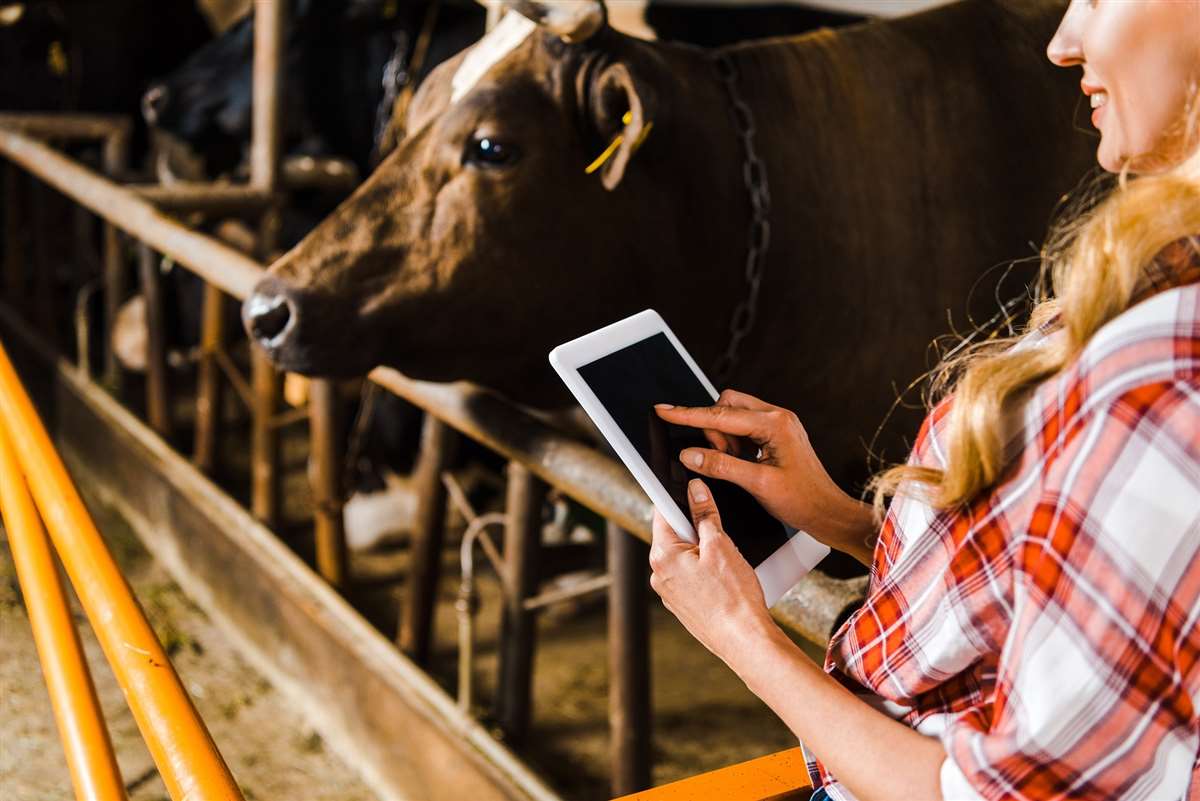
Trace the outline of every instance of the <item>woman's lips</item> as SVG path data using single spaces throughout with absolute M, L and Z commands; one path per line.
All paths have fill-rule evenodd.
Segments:
M 1098 127 L 1103 116 L 1103 112 L 1109 101 L 1109 95 L 1103 88 L 1083 84 L 1083 89 L 1085 93 L 1089 98 L 1090 105 L 1093 110 L 1091 117 L 1094 126 Z

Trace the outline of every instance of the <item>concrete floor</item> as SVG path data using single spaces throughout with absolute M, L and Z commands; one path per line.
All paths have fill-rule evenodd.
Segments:
M 367 801 L 375 798 L 354 771 L 327 750 L 320 736 L 312 731 L 284 697 L 246 664 L 212 622 L 194 606 L 143 549 L 123 520 L 88 499 L 95 518 L 248 801 Z M 0 540 L 0 797 L 8 801 L 66 801 L 74 796 L 6 537 Z M 168 796 L 88 622 L 72 598 L 83 643 L 131 801 L 167 801 Z

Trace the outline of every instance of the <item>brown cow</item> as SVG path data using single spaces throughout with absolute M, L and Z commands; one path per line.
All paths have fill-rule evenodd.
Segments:
M 841 477 L 863 472 L 863 446 L 894 400 L 893 385 L 903 386 L 925 369 L 929 340 L 947 331 L 947 309 L 962 311 L 975 283 L 996 263 L 1034 255 L 1057 204 L 1088 170 L 1094 145 L 1072 124 L 1079 94 L 1075 78 L 1047 63 L 1043 52 L 1066 3 L 1055 0 L 968 0 L 917 16 L 713 50 L 626 38 L 605 25 L 598 2 L 575 23 L 544 15 L 541 26 L 467 88 L 460 70 L 470 50 L 441 66 L 421 88 L 411 107 L 405 140 L 349 200 L 273 267 L 244 307 L 245 325 L 281 368 L 311 374 L 360 373 L 377 364 L 393 365 L 412 377 L 434 380 L 469 379 L 531 406 L 550 407 L 568 400 L 545 359 L 553 345 L 647 307 L 658 309 L 704 366 L 712 366 L 728 343 L 731 316 L 748 291 L 744 275 L 752 204 L 743 177 L 745 157 L 731 114 L 731 96 L 714 68 L 714 55 L 725 54 L 736 68 L 735 92 L 757 126 L 753 139 L 769 180 L 771 236 L 757 318 L 728 383 L 797 409 L 818 451 Z M 619 134 L 623 143 L 597 174 L 584 174 L 587 165 Z M 544 4 L 519 0 L 521 11 L 538 17 Z M 993 277 L 979 294 L 995 309 Z

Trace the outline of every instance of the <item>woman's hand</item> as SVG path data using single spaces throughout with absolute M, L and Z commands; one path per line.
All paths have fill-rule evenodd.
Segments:
M 679 456 L 684 465 L 698 474 L 735 483 L 752 494 L 772 515 L 786 524 L 806 532 L 831 547 L 848 553 L 869 566 L 873 559 L 873 544 L 878 527 L 871 507 L 846 495 L 832 480 L 811 447 L 806 431 L 794 413 L 740 392 L 725 390 L 713 407 L 689 407 L 655 406 L 659 417 L 668 422 L 703 429 L 712 448 L 686 448 Z
M 703 481 L 694 478 L 688 485 L 689 506 L 699 541 L 697 545 L 681 538 L 656 510 L 654 515 L 649 559 L 652 572 L 650 583 L 665 605 L 698 641 L 733 668 L 733 658 L 753 651 L 746 647 L 757 637 L 766 636 L 775 626 L 769 614 L 761 587 L 753 570 L 723 529 L 715 503 Z

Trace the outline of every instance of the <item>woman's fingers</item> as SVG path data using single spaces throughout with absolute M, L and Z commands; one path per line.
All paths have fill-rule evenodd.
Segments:
M 751 491 L 758 487 L 764 470 L 770 469 L 764 465 L 749 461 L 715 450 L 699 448 L 687 448 L 680 453 L 680 460 L 686 467 L 695 472 L 708 477 L 728 481 Z
M 718 431 L 706 428 L 703 432 L 705 438 L 713 448 L 725 453 L 736 453 L 734 439 Z
M 748 409 L 758 411 L 768 411 L 779 408 L 775 406 L 749 394 L 730 389 L 725 389 L 720 394 L 717 404 Z
M 703 481 L 694 478 L 688 485 L 688 497 L 690 510 L 697 533 L 701 550 L 715 538 L 721 535 L 723 531 L 718 509 L 710 491 Z
M 687 550 L 694 549 L 694 545 L 678 535 L 662 515 L 656 509 L 653 514 L 652 525 L 652 539 L 649 554 L 649 564 L 653 572 L 662 572 L 668 569 L 674 557 L 679 553 Z
M 689 407 L 658 405 L 654 408 L 660 418 L 670 423 L 714 431 L 735 436 L 742 436 L 757 440 L 766 438 L 770 431 L 765 427 L 768 423 L 763 412 L 719 405 L 707 407 Z

